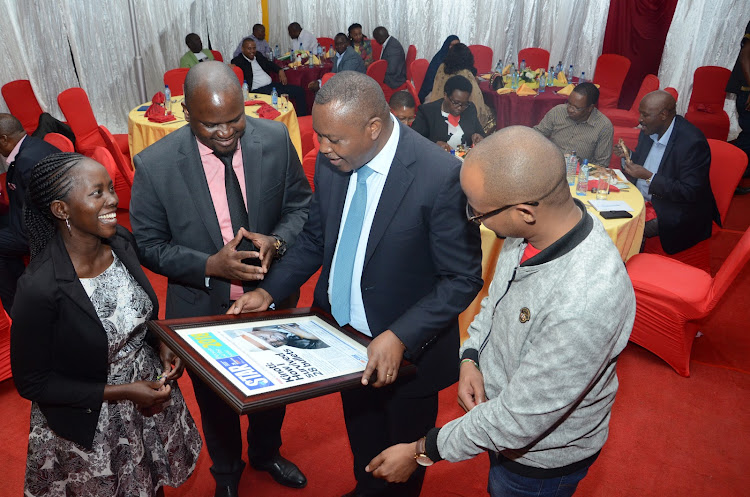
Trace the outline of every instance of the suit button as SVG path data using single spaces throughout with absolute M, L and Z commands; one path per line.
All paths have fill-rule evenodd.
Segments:
M 221 304 L 220 308 L 221 307 L 223 309 L 227 309 L 228 307 L 228 305 L 226 304 Z
M 92 410 L 90 409 L 86 409 L 86 413 L 89 414 L 93 413 L 92 412 Z

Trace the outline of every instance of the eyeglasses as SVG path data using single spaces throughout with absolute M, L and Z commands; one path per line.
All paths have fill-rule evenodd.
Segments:
M 476 213 L 467 201 L 466 206 L 466 216 L 468 221 L 473 223 L 479 226 L 484 220 L 496 215 L 508 209 L 517 205 L 521 205 L 538 206 L 540 201 L 523 202 L 507 205 L 502 207 L 483 214 L 479 213 Z
M 468 107 L 470 103 L 469 101 L 465 102 L 458 102 L 449 97 L 447 97 L 449 101 L 455 108 L 460 109 L 464 109 Z
M 574 112 L 579 113 L 583 111 L 587 108 L 588 108 L 588 105 L 584 107 L 578 107 L 568 102 L 567 104 L 568 108 L 572 108 Z

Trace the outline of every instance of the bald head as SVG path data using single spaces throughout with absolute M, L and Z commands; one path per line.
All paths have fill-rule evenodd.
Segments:
M 663 90 L 657 90 L 647 94 L 647 95 L 640 101 L 648 106 L 656 106 L 667 109 L 674 114 L 676 111 L 676 102 L 673 96 L 669 93 Z
M 24 129 L 20 121 L 12 115 L 7 113 L 0 113 L 0 154 L 7 157 L 12 151 L 16 145 L 26 134 Z
M 229 95 L 236 94 L 236 98 L 242 99 L 242 91 L 237 76 L 226 64 L 216 61 L 208 61 L 193 66 L 189 71 L 185 79 L 184 86 L 184 95 L 185 105 L 190 107 L 191 102 L 199 90 L 206 90 L 213 94 L 224 94 Z
M 360 122 L 364 123 L 374 117 L 378 117 L 387 122 L 390 111 L 382 90 L 375 80 L 365 74 L 353 71 L 342 71 L 333 76 L 317 93 L 315 99 L 315 105 L 332 105 L 341 119 L 350 119 L 354 122 Z
M 673 119 L 676 114 L 676 102 L 672 95 L 665 91 L 661 90 L 657 90 L 646 95 L 641 101 L 639 105 L 639 123 L 645 133 L 649 135 L 656 134 L 661 137 L 671 125 Z
M 388 30 L 384 26 L 379 26 L 374 29 L 373 33 L 373 37 L 378 43 L 382 45 L 386 40 L 389 36 Z

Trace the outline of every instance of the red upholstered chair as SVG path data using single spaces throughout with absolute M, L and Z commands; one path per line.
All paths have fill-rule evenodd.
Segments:
M 314 147 L 313 139 L 314 133 L 312 122 L 312 115 L 306 116 L 298 116 L 298 124 L 300 132 L 301 142 L 301 150 L 303 159 Z
M 724 103 L 726 95 L 725 88 L 731 73 L 728 69 L 716 66 L 705 66 L 697 68 L 694 74 L 693 88 L 685 118 L 701 130 L 707 138 L 717 139 L 727 141 L 730 124 L 729 118 L 724 109 Z
M 424 59 L 417 59 L 412 63 L 411 67 L 411 71 L 415 89 L 419 92 L 420 91 L 425 78 L 426 72 L 429 66 L 429 60 L 422 58 Z
M 232 66 L 231 68 L 236 75 L 241 85 L 244 81 L 244 74 L 242 70 L 238 67 L 236 66 Z
M 315 168 L 317 157 L 319 150 L 319 146 L 316 146 L 308 152 L 304 157 L 302 163 L 303 169 L 307 178 L 311 188 L 312 188 L 314 192 L 314 178 Z
M 664 91 L 670 93 L 675 100 L 676 102 L 678 99 L 679 93 L 675 88 L 671 87 L 668 87 L 664 88 Z
M 381 45 L 373 38 L 374 39 L 369 39 L 371 43 L 372 48 L 373 58 L 376 61 L 380 59 L 381 57 L 382 49 L 382 45 Z
M 113 182 L 114 189 L 118 196 L 118 208 L 128 209 L 131 195 L 130 192 L 131 188 L 123 181 L 114 159 L 108 150 L 103 147 L 95 147 L 89 157 L 104 166 Z
M 35 95 L 29 80 L 16 80 L 8 83 L 2 86 L 2 94 L 10 113 L 20 121 L 25 131 L 29 134 L 33 133 L 37 129 L 39 117 L 43 111 Z
M 9 200 L 6 187 L 7 181 L 6 182 L 7 174 L 4 172 L 0 174 L 0 215 L 8 214 L 7 213 L 9 210 Z
M 117 145 L 114 137 L 105 126 L 101 125 L 99 128 L 100 133 L 105 143 L 107 149 L 111 154 L 116 165 L 121 178 L 123 179 L 128 186 L 132 186 L 134 175 L 134 171 L 130 161 L 122 154 Z
M 641 100 L 646 94 L 659 89 L 659 78 L 650 74 L 645 76 L 638 93 L 630 109 L 603 108 L 601 111 L 609 118 L 614 126 L 634 127 L 638 125 L 639 115 L 639 105 Z
M 189 69 L 190 68 L 178 68 L 169 70 L 164 73 L 163 80 L 165 85 L 169 86 L 171 95 L 174 96 L 183 95 L 184 91 L 184 82 Z
M 383 60 L 375 60 L 367 69 L 367 75 L 371 77 L 382 86 L 384 83 L 384 79 L 388 66 L 387 61 Z
M 417 110 L 420 104 L 419 98 L 418 97 L 418 93 L 415 88 L 410 81 L 407 80 L 406 84 L 406 88 L 415 100 L 415 111 Z
M 664 360 L 680 375 L 689 377 L 689 366 L 692 344 L 703 319 L 710 314 L 738 274 L 750 259 L 750 228 L 748 228 L 738 243 L 724 262 L 714 278 L 704 271 L 663 256 L 651 254 L 636 254 L 626 264 L 636 295 L 636 318 L 630 340 L 652 352 Z
M 492 68 L 493 55 L 493 51 L 490 47 L 483 45 L 469 45 L 469 48 L 473 55 L 476 63 L 474 65 L 477 70 L 477 74 L 484 74 L 490 72 Z
M 598 57 L 593 80 L 593 83 L 600 85 L 599 109 L 608 108 L 617 108 L 621 90 L 625 79 L 631 65 L 631 61 L 626 57 L 615 54 L 603 54 Z
M 81 153 L 88 156 L 96 146 L 106 147 L 99 131 L 99 127 L 85 91 L 81 88 L 76 87 L 65 90 L 58 95 L 58 104 L 64 115 L 76 138 L 76 149 Z M 128 134 L 116 134 L 115 137 L 118 147 L 125 156 L 130 159 L 128 140 Z
M 210 50 L 214 58 L 214 60 L 224 62 L 224 59 L 222 55 L 219 51 L 215 50 Z
M 526 60 L 526 67 L 535 70 L 540 68 L 547 69 L 549 65 L 550 52 L 542 48 L 525 48 L 519 51 L 517 65 L 520 69 L 521 60 Z
M 335 75 L 335 73 L 330 72 L 324 74 L 321 79 L 321 85 L 323 85 Z
M 407 81 L 412 81 L 412 75 L 411 64 L 416 60 L 417 52 L 415 45 L 409 45 L 406 54 L 405 62 L 406 66 L 406 71 Z
M 72 142 L 65 136 L 58 133 L 51 132 L 46 134 L 43 138 L 43 140 L 51 144 L 57 148 L 62 152 L 74 152 L 74 146 Z
M 326 47 L 333 46 L 334 44 L 334 40 L 333 38 L 325 37 L 318 37 L 317 40 L 318 44 L 322 47 Z
M 10 363 L 10 330 L 12 322 L 4 309 L 0 305 L 0 382 L 12 377 L 12 373 Z

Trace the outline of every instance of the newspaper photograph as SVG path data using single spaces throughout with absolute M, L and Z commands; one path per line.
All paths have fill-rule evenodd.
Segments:
M 177 330 L 178 334 L 192 347 L 247 396 L 270 392 L 364 371 L 367 361 L 367 351 L 365 347 L 316 316 L 298 316 L 286 318 L 252 322 L 221 324 L 197 328 Z

